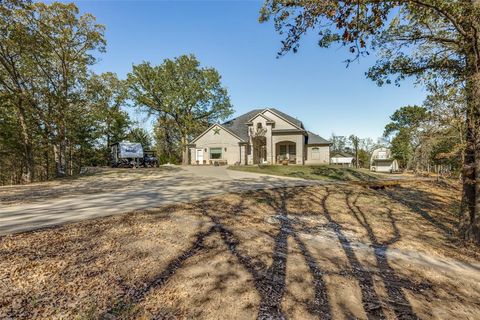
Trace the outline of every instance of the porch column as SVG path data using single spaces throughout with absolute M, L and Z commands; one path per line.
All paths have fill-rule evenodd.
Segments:
M 272 154 L 273 156 L 273 149 L 272 151 L 273 145 L 272 138 L 271 131 L 270 133 L 271 127 L 269 126 L 267 126 L 267 132 L 265 136 L 266 138 L 266 146 L 265 144 L 266 150 L 266 161 L 269 162 L 271 163 L 269 164 L 273 164 L 273 159 Z
M 296 148 L 296 163 L 299 164 L 304 164 L 304 136 L 302 135 L 300 135 L 298 139 L 297 137 Z

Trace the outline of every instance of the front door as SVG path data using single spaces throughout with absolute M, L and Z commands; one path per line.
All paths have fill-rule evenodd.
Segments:
M 267 153 L 266 146 L 261 146 L 261 155 L 260 159 L 261 163 L 266 163 L 267 159 Z
M 203 159 L 204 161 L 203 154 L 203 149 L 196 149 L 196 160 L 198 164 L 203 164 Z

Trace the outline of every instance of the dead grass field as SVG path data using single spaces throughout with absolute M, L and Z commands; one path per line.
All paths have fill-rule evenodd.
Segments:
M 374 190 L 362 185 L 331 185 L 269 190 L 226 195 L 184 205 L 166 207 L 160 210 L 96 219 L 49 229 L 0 237 L 0 318 L 47 319 L 61 318 L 70 319 L 283 319 L 333 318 L 338 319 L 417 319 L 477 319 L 480 312 L 480 266 L 477 250 L 457 243 L 454 236 L 456 219 L 452 213 L 458 203 L 459 191 L 451 186 L 429 182 L 407 182 Z

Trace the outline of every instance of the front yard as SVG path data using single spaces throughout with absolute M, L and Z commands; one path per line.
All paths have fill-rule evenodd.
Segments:
M 254 166 L 230 166 L 228 169 L 241 171 L 291 177 L 300 178 L 311 180 L 324 180 L 347 181 L 369 181 L 384 178 L 389 175 L 377 174 L 369 171 L 368 169 L 360 169 L 345 167 L 330 165 L 307 165 L 303 166 L 297 165 L 256 165 Z
M 326 318 L 345 319 L 414 318 L 475 319 L 480 313 L 480 265 L 476 250 L 456 243 L 454 235 L 456 219 L 452 213 L 458 204 L 459 192 L 455 187 L 431 182 L 405 182 L 396 186 L 374 189 L 358 185 L 327 185 L 230 194 L 182 205 L 165 207 L 157 210 L 97 219 L 48 229 L 0 237 L 0 318 L 47 319 L 57 318 L 80 319 L 174 319 L 179 318 L 214 319 L 291 318 L 295 319 Z

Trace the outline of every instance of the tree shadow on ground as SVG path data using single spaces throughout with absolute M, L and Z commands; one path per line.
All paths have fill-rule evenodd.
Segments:
M 249 194 L 243 195 L 240 201 L 234 204 L 217 199 L 198 201 L 197 207 L 201 215 L 209 220 L 206 230 L 198 231 L 189 247 L 169 262 L 166 268 L 143 287 L 124 287 L 124 297 L 105 312 L 101 317 L 105 317 L 109 314 L 124 315 L 132 305 L 139 305 L 152 291 L 163 287 L 174 274 L 186 264 L 188 259 L 212 249 L 205 244 L 206 238 L 217 234 L 221 240 L 221 248 L 231 254 L 243 269 L 247 271 L 253 281 L 253 286 L 260 300 L 257 315 L 257 319 L 286 319 L 282 304 L 286 292 L 287 262 L 289 254 L 288 241 L 290 237 L 298 248 L 312 278 L 314 297 L 307 302 L 307 309 L 314 316 L 327 319 L 333 318 L 324 276 L 328 274 L 316 260 L 298 232 L 315 235 L 320 231 L 314 227 L 308 227 L 290 213 L 287 203 L 292 200 L 301 192 L 321 208 L 322 212 L 315 212 L 324 216 L 328 222 L 326 227 L 335 233 L 351 269 L 346 272 L 356 278 L 361 293 L 362 305 L 368 319 L 381 319 L 386 318 L 385 308 L 392 310 L 397 318 L 406 319 L 416 319 L 417 317 L 403 290 L 408 289 L 421 294 L 421 290 L 428 289 L 428 285 L 419 285 L 399 276 L 389 263 L 386 254 L 389 246 L 402 239 L 391 209 L 387 214 L 392 230 L 392 236 L 388 240 L 380 241 L 375 234 L 374 230 L 362 208 L 358 203 L 359 196 L 344 191 L 345 202 L 351 215 L 366 232 L 375 257 L 376 270 L 369 270 L 360 262 L 351 239 L 348 238 L 344 227 L 335 221 L 327 203 L 333 191 L 327 186 L 325 196 L 319 196 L 306 188 L 262 190 L 255 192 L 255 197 L 262 200 L 275 213 L 276 227 L 270 235 L 273 241 L 270 265 L 243 249 L 241 239 L 228 219 L 232 217 L 242 217 L 246 208 L 244 201 Z M 381 298 L 376 291 L 374 276 L 381 280 L 386 290 L 387 298 Z M 220 276 L 218 281 L 226 281 L 224 276 Z M 306 216 L 314 216 L 307 212 Z
M 357 194 L 352 202 L 353 196 L 351 192 L 346 192 L 346 204 L 358 223 L 364 228 L 368 235 L 370 243 L 373 248 L 376 262 L 382 282 L 384 283 L 390 306 L 393 310 L 397 318 L 402 319 L 413 319 L 417 318 L 412 308 L 403 291 L 403 288 L 413 289 L 416 285 L 404 278 L 399 277 L 389 263 L 386 254 L 389 247 L 400 240 L 401 236 L 391 209 L 387 207 L 387 215 L 390 222 L 393 233 L 389 240 L 380 241 L 377 237 L 365 213 L 358 204 L 360 194 Z
M 434 204 L 438 201 L 432 198 L 432 195 L 417 188 L 414 189 L 410 188 L 405 188 L 401 186 L 398 186 L 393 189 L 385 189 L 380 192 L 388 198 L 397 202 L 405 206 L 414 212 L 419 214 L 423 218 L 440 231 L 448 238 L 451 239 L 455 233 L 454 228 L 458 222 L 447 218 L 446 216 L 442 215 L 433 216 L 430 212 L 439 208 Z
M 272 194 L 267 192 L 260 192 L 261 196 L 265 198 L 270 207 L 278 213 L 277 218 L 279 225 L 277 233 L 273 235 L 274 241 L 274 247 L 271 256 L 271 265 L 267 265 L 258 259 L 243 253 L 239 250 L 240 240 L 226 225 L 222 220 L 221 214 L 212 211 L 212 204 L 209 200 L 200 201 L 199 206 L 202 215 L 208 217 L 212 225 L 207 231 L 198 232 L 192 245 L 169 263 L 166 268 L 145 286 L 138 288 L 124 288 L 125 296 L 122 300 L 111 306 L 101 317 L 102 318 L 109 314 L 120 315 L 143 300 L 152 290 L 160 288 L 185 264 L 186 260 L 206 249 L 204 240 L 215 233 L 219 234 L 226 249 L 250 275 L 254 282 L 254 286 L 260 298 L 260 303 L 258 309 L 258 319 L 285 319 L 281 306 L 282 300 L 285 292 L 286 278 L 286 268 L 288 252 L 288 238 L 292 237 L 298 246 L 312 275 L 315 295 L 313 300 L 309 307 L 309 311 L 313 314 L 325 318 L 331 318 L 331 312 L 321 268 L 317 264 L 315 260 L 308 250 L 306 245 L 300 238 L 292 226 L 286 206 L 287 200 L 296 194 L 293 190 L 279 189 Z M 241 214 L 243 207 L 243 201 L 233 206 L 227 203 L 221 203 L 217 201 L 213 207 L 220 207 L 227 208 L 230 213 Z
M 401 239 L 401 235 L 396 223 L 396 220 L 391 209 L 387 208 L 387 215 L 393 235 L 388 240 L 380 241 L 376 235 L 374 229 L 368 220 L 367 216 L 358 203 L 361 193 L 354 194 L 350 191 L 344 191 L 345 201 L 350 213 L 361 227 L 366 231 L 370 244 L 373 249 L 377 271 L 371 271 L 366 269 L 360 262 L 353 249 L 352 242 L 343 231 L 344 227 L 334 220 L 327 206 L 327 202 L 332 193 L 330 189 L 326 186 L 326 195 L 320 199 L 315 194 L 311 194 L 322 206 L 326 217 L 329 222 L 330 226 L 334 231 L 351 266 L 353 275 L 359 281 L 362 297 L 362 302 L 364 310 L 369 319 L 379 319 L 387 317 L 384 310 L 387 306 L 392 310 L 397 318 L 402 319 L 418 319 L 410 303 L 402 290 L 407 289 L 419 294 L 425 294 L 427 289 L 431 289 L 431 284 L 425 282 L 418 284 L 413 282 L 409 279 L 399 276 L 389 263 L 386 254 L 390 246 L 397 242 Z M 373 275 L 378 275 L 383 283 L 386 290 L 387 299 L 381 299 L 376 292 Z
M 277 197 L 273 197 L 265 192 L 259 192 L 267 201 L 269 205 L 277 214 L 277 218 L 280 223 L 279 231 L 275 239 L 275 245 L 269 285 L 273 288 L 278 287 L 281 294 L 271 301 L 275 309 L 280 310 L 281 299 L 285 290 L 286 266 L 288 251 L 288 237 L 292 237 L 298 246 L 313 279 L 314 291 L 314 301 L 309 305 L 309 310 L 312 314 L 326 318 L 332 318 L 325 282 L 323 278 L 323 272 L 309 251 L 306 245 L 299 236 L 292 223 L 287 208 L 287 200 L 293 198 L 297 193 L 305 191 L 303 187 L 294 189 L 276 189 Z M 268 318 L 268 313 L 263 315 L 259 313 L 259 318 Z
M 316 194 L 311 194 L 312 200 L 316 199 L 323 209 L 323 212 L 328 221 L 330 229 L 334 231 L 340 243 L 351 268 L 353 276 L 355 277 L 360 285 L 362 300 L 362 304 L 366 314 L 369 319 L 377 319 L 386 318 L 382 308 L 380 300 L 375 289 L 373 275 L 365 269 L 356 255 L 351 242 L 345 234 L 343 230 L 343 227 L 334 220 L 327 206 L 327 201 L 331 195 L 331 191 L 330 188 L 326 187 L 326 194 L 320 200 Z

